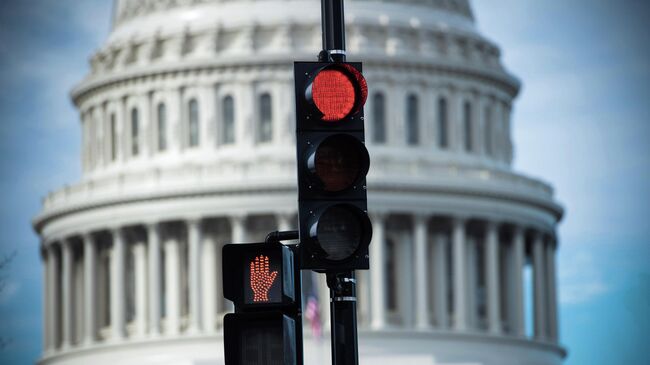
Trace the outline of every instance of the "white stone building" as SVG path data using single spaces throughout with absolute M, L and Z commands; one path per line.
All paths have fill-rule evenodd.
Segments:
M 320 6 L 317 0 L 116 0 L 110 37 L 91 57 L 92 72 L 71 93 L 82 125 L 82 181 L 49 194 L 33 224 L 41 237 L 44 272 L 44 348 L 40 364 L 222 364 L 222 316 L 231 306 L 221 298 L 220 248 L 224 243 L 260 241 L 270 230 L 297 228 L 292 61 L 314 60 L 321 47 Z M 547 183 L 513 172 L 510 114 L 520 83 L 501 66 L 499 48 L 477 31 L 468 0 L 348 0 L 346 6 L 348 60 L 362 60 L 370 92 L 366 106 L 367 142 L 371 156 L 368 201 L 374 229 L 370 271 L 358 273 L 361 365 L 410 364 L 560 365 L 566 351 L 559 345 L 555 272 L 556 226 L 563 213 Z M 305 335 L 305 364 L 328 364 L 329 348 Z M 320 284 L 323 315 L 327 315 L 326 286 Z M 533 273 L 530 285 L 524 285 L 526 269 Z M 526 315 L 526 297 L 532 304 L 532 314 Z

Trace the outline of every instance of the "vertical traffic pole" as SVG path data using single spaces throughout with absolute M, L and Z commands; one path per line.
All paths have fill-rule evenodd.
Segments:
M 346 58 L 345 41 L 344 3 L 344 0 L 321 0 L 322 22 L 322 35 L 323 51 L 321 54 L 321 62 L 326 62 L 330 61 L 339 62 L 345 62 Z
M 356 283 L 354 271 L 346 271 L 344 272 L 327 274 L 327 283 L 330 289 L 331 331 L 332 361 L 332 365 L 358 365 L 358 350 L 357 327 L 356 302 Z

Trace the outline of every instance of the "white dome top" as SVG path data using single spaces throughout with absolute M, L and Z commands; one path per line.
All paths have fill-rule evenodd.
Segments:
M 248 25 L 259 26 L 278 24 L 309 24 L 320 23 L 320 6 L 317 0 L 269 0 L 247 1 L 197 0 L 118 0 L 116 4 L 112 33 L 108 43 L 141 39 L 153 34 L 163 35 L 218 26 L 228 28 Z M 393 1 L 348 0 L 346 7 L 346 20 L 348 24 L 354 23 L 365 24 L 378 22 L 384 25 L 404 24 L 414 28 L 427 27 L 453 28 L 463 32 L 476 33 L 473 17 L 467 0 L 408 0 Z M 421 8 L 414 13 L 413 7 Z

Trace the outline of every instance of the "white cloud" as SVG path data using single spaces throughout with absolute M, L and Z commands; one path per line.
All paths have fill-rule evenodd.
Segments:
M 20 287 L 20 283 L 12 280 L 7 280 L 4 284 L 0 293 L 0 306 L 10 302 L 19 292 Z
M 585 250 L 580 250 L 575 252 L 565 252 L 560 256 L 558 272 L 559 272 L 559 300 L 561 304 L 574 305 L 588 302 L 599 296 L 604 294 L 610 289 L 602 278 L 602 274 L 597 265 L 591 253 Z

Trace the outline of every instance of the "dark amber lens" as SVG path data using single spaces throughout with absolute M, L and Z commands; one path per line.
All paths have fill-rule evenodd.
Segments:
M 347 138 L 343 135 L 339 135 L 327 139 L 318 146 L 315 156 L 315 171 L 317 176 L 323 184 L 323 189 L 328 192 L 339 192 L 347 189 L 354 185 L 362 172 L 363 150 L 359 150 L 365 147 L 355 140 Z
M 318 241 L 322 249 L 327 255 L 327 259 L 336 261 L 347 259 L 356 252 L 361 242 L 362 228 L 362 223 L 358 215 L 347 207 L 340 205 L 336 205 L 327 209 L 321 216 L 318 222 L 317 231 Z

